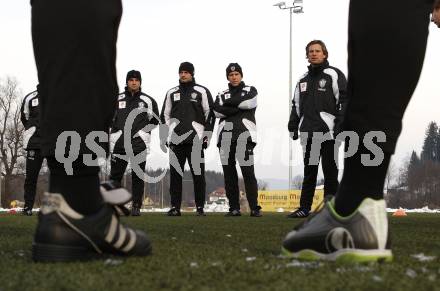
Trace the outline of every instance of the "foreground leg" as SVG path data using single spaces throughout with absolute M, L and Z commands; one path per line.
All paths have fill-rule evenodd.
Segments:
M 89 152 L 85 144 L 85 138 L 91 131 L 100 131 L 107 132 L 112 118 L 118 91 L 115 66 L 117 33 L 122 10 L 121 0 L 99 0 L 91 2 L 84 0 L 70 1 L 47 0 L 45 1 L 32 1 L 32 32 L 34 52 L 40 87 L 41 103 L 40 120 L 43 155 L 47 157 L 50 171 L 49 193 L 46 194 L 41 209 L 33 245 L 33 260 L 45 262 L 83 260 L 108 253 L 122 255 L 146 255 L 151 253 L 151 245 L 145 233 L 127 228 L 121 224 L 115 207 L 128 201 L 131 196 L 127 191 L 113 187 L 109 184 L 101 189 L 99 184 L 98 167 L 85 166 L 82 162 L 82 154 Z M 68 146 L 79 148 L 81 157 L 72 165 L 73 173 L 67 174 L 64 168 L 55 158 L 56 150 L 55 146 L 58 136 L 65 131 L 77 132 L 81 139 L 80 145 L 73 142 Z M 57 148 L 64 152 L 65 148 Z

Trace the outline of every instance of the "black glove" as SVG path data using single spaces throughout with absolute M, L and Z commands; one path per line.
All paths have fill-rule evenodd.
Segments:
M 207 149 L 208 145 L 208 137 L 204 137 L 202 145 L 202 149 Z
M 293 131 L 295 132 L 290 132 L 290 136 L 292 139 L 293 140 L 297 140 L 299 138 L 298 133 L 297 131 Z

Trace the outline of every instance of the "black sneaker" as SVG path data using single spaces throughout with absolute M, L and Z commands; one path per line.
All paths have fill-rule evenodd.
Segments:
M 289 233 L 284 240 L 282 247 L 282 252 L 289 257 L 305 260 L 324 260 L 353 263 L 392 261 L 392 255 L 388 233 L 388 224 L 385 201 L 366 198 L 354 213 L 346 217 L 339 216 L 334 209 L 333 201 L 326 203 L 323 208 Z
M 232 217 L 241 216 L 241 214 L 240 210 L 235 209 L 233 210 L 232 210 L 225 214 L 225 217 Z
M 253 217 L 262 217 L 261 208 L 260 206 L 256 206 L 258 207 L 253 210 L 251 210 L 250 216 Z
M 135 206 L 134 205 L 131 209 L 131 216 L 141 216 L 140 208 Z
M 119 199 L 132 196 L 124 189 L 102 189 L 103 197 L 106 203 L 97 213 L 85 216 L 72 209 L 60 194 L 46 193 L 39 214 L 37 227 L 32 247 L 32 259 L 37 262 L 58 262 L 79 261 L 102 258 L 106 255 L 137 256 L 145 256 L 151 254 L 152 250 L 151 243 L 144 232 L 126 227 L 120 223 L 117 208 L 121 208 L 128 200 L 123 201 Z M 124 208 L 123 213 L 129 214 L 128 210 Z
M 202 207 L 198 207 L 196 210 L 196 216 L 206 216 L 206 215 L 203 208 Z
M 309 216 L 310 215 L 310 211 L 306 209 L 302 208 L 299 208 L 286 216 L 289 218 L 305 218 Z
M 172 208 L 167 212 L 167 216 L 181 216 L 181 214 L 180 209 L 178 209 L 174 207 Z
M 32 208 L 28 207 L 24 207 L 21 212 L 22 215 L 27 216 L 32 216 L 33 212 L 32 214 Z

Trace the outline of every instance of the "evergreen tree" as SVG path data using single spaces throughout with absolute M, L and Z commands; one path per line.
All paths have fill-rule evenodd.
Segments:
M 422 162 L 415 151 L 413 151 L 410 158 L 407 169 L 406 176 L 406 183 L 410 191 L 414 192 L 415 191 L 419 188 L 423 181 L 422 176 L 421 178 L 422 170 Z
M 426 131 L 425 138 L 421 154 L 421 159 L 423 162 L 430 161 L 434 162 L 438 162 L 440 161 L 439 152 L 439 129 L 437 125 L 433 120 L 432 122 L 430 122 Z

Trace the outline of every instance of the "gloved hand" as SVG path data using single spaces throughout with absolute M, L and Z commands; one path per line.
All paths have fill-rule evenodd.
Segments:
M 297 140 L 299 138 L 298 133 L 298 131 L 293 131 L 295 132 L 290 132 L 290 136 L 292 139 L 293 140 Z
M 209 145 L 209 141 L 208 137 L 205 136 L 203 139 L 202 145 L 202 149 L 207 149 Z

